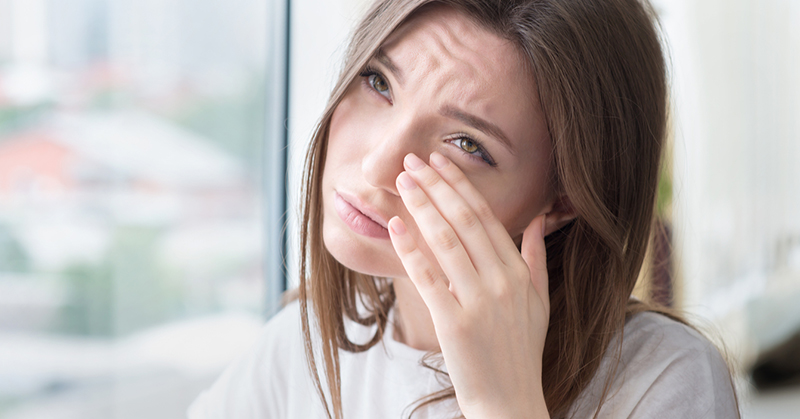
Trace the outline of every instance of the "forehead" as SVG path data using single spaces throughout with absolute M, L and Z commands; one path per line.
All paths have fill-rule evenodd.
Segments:
M 449 59 L 455 60 L 477 71 L 501 72 L 517 76 L 524 72 L 521 58 L 516 48 L 510 41 L 503 39 L 479 25 L 472 19 L 453 8 L 445 6 L 436 6 L 423 9 L 415 14 L 389 36 L 381 49 L 388 54 L 394 53 L 399 58 L 410 58 L 424 69 L 433 65 L 442 65 Z
M 534 81 L 526 67 L 519 51 L 513 43 L 489 31 L 461 12 L 450 7 L 438 6 L 421 10 L 402 25 L 388 38 L 381 48 L 381 52 L 398 66 L 400 74 L 398 79 L 403 85 L 398 88 L 410 93 L 408 99 L 434 107 L 455 107 L 491 120 L 502 128 L 513 143 L 520 143 L 528 139 L 531 129 L 530 123 L 538 119 L 538 106 Z M 397 100 L 403 100 L 404 95 L 397 95 Z

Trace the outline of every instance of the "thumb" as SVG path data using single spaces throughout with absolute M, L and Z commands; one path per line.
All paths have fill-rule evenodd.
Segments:
M 544 303 L 548 313 L 549 311 L 549 286 L 546 255 L 546 249 L 544 239 L 544 232 L 546 215 L 542 214 L 532 220 L 524 232 L 521 248 L 521 255 L 529 269 L 531 277 L 531 281 L 535 289 Z

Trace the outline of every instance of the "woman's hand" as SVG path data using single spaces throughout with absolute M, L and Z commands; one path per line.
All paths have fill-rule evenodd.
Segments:
M 397 188 L 406 206 L 435 257 L 433 261 L 423 254 L 399 217 L 390 219 L 389 227 L 392 243 L 408 274 L 428 308 L 461 411 L 467 419 L 486 418 L 549 418 L 544 401 L 541 378 L 543 350 L 550 312 L 544 238 L 544 215 L 535 218 L 524 231 L 521 253 L 502 224 L 496 217 L 483 197 L 459 169 L 441 154 L 432 153 L 430 167 L 412 153 L 405 157 L 405 171 L 397 177 Z M 442 273 L 449 279 L 449 288 Z

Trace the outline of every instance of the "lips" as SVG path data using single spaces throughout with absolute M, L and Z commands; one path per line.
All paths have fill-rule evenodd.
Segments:
M 384 239 L 389 239 L 389 234 L 386 227 L 387 223 L 382 216 L 375 211 L 368 208 L 358 198 L 346 194 L 343 196 L 339 192 L 335 192 L 334 199 L 334 206 L 339 216 L 350 229 L 361 235 L 373 238 Z

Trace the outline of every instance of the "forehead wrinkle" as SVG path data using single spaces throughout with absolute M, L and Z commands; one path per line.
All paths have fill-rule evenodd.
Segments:
M 437 75 L 441 82 L 435 83 L 440 87 L 446 82 L 458 81 L 475 90 L 487 81 L 478 79 L 482 70 L 489 74 L 498 69 L 496 57 L 489 58 L 481 63 L 481 58 L 487 55 L 479 45 L 472 46 L 466 41 L 473 37 L 475 30 L 484 31 L 486 30 L 470 19 L 439 19 L 429 15 L 422 15 L 407 22 L 384 46 L 383 50 L 390 55 L 395 56 L 392 52 L 401 53 L 396 62 L 401 67 L 406 67 L 409 73 L 415 73 L 416 83 L 430 84 Z M 424 46 L 421 48 L 409 48 L 416 41 Z M 478 61 L 468 59 L 474 56 Z M 461 88 L 462 93 L 467 89 Z
M 463 37 L 457 36 L 456 29 L 449 26 L 437 25 L 429 29 L 432 33 L 428 40 L 443 57 L 453 60 L 453 63 L 448 67 L 455 68 L 461 64 L 471 71 L 466 75 L 468 80 L 477 73 L 476 65 L 465 58 L 471 55 L 479 56 L 476 49 L 470 48 L 462 39 Z
M 508 91 L 495 89 L 500 80 L 509 80 L 513 83 L 523 82 L 519 71 L 525 67 L 520 60 L 520 52 L 512 41 L 498 37 L 473 21 L 466 19 L 441 19 L 423 15 L 408 22 L 401 32 L 384 45 L 384 50 L 405 73 L 408 82 L 402 89 L 411 93 L 420 113 L 441 115 L 440 110 L 449 108 L 457 109 L 484 119 L 489 122 L 502 121 L 504 137 L 515 144 L 525 134 L 507 121 L 520 118 L 508 118 L 512 114 L 518 114 L 529 120 L 528 106 L 507 109 L 502 106 L 510 97 L 517 98 L 519 89 Z M 490 136 L 499 137 L 490 132 Z
M 445 28 L 428 28 L 422 33 L 418 35 L 424 46 L 416 56 L 418 65 L 414 67 L 414 75 L 419 83 L 431 85 L 430 92 L 445 92 L 450 95 L 452 99 L 468 99 L 468 96 L 480 96 L 481 91 L 480 72 L 476 64 L 462 57 L 469 56 L 472 50 L 450 31 Z M 466 54 L 460 52 L 459 50 L 465 50 Z

